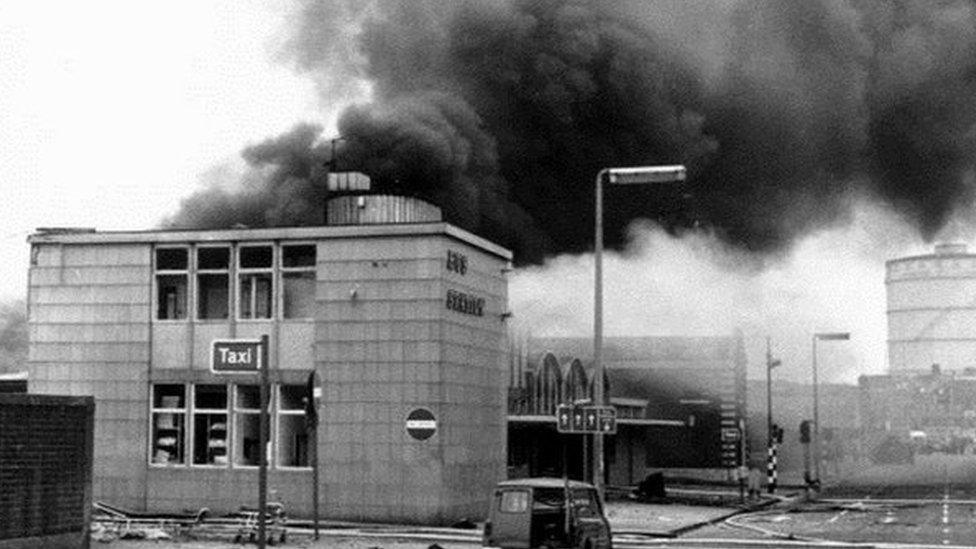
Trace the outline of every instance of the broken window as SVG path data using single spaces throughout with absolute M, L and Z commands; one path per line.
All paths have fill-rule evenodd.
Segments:
M 234 465 L 255 466 L 259 465 L 260 407 L 260 387 L 255 385 L 237 385 L 236 390 L 236 396 L 234 404 L 235 426 L 235 436 Z
M 309 467 L 308 451 L 309 439 L 305 427 L 305 419 L 304 400 L 306 388 L 304 385 L 281 385 L 279 389 L 277 427 L 278 464 L 284 467 Z
M 229 264 L 230 250 L 226 247 L 202 247 L 197 250 L 197 313 L 199 319 L 228 319 L 229 305 Z
M 153 388 L 152 413 L 152 449 L 151 462 L 158 465 L 179 464 L 184 464 L 186 403 L 185 397 L 186 387 L 181 384 L 155 384 Z
M 203 384 L 194 386 L 193 429 L 193 465 L 228 465 L 228 438 L 227 387 L 223 385 L 208 385 Z
M 282 247 L 282 262 L 281 266 L 283 293 L 283 317 L 289 319 L 314 317 L 316 266 L 316 245 L 287 245 Z
M 239 318 L 244 319 L 268 319 L 272 317 L 273 305 L 273 252 L 271 246 L 246 246 L 239 249 Z
M 184 248 L 160 248 L 155 251 L 156 290 L 156 299 L 157 319 L 164 320 L 178 320 L 187 319 L 188 274 L 188 250 Z

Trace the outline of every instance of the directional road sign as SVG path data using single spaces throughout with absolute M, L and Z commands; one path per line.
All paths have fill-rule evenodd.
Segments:
M 616 410 L 611 406 L 581 405 L 573 405 L 566 404 L 557 406 L 556 413 L 557 431 L 561 433 L 591 433 L 616 434 Z

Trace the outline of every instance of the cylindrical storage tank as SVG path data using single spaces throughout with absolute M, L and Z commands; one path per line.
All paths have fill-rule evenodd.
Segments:
M 886 268 L 889 373 L 932 371 L 932 366 L 936 364 L 944 371 L 959 370 L 976 365 L 976 255 L 968 253 L 964 244 L 939 244 L 932 255 L 908 257 L 887 261 Z
M 415 223 L 442 222 L 442 214 L 440 208 L 416 198 L 390 195 L 348 195 L 331 198 L 327 204 L 327 226 L 348 225 Z

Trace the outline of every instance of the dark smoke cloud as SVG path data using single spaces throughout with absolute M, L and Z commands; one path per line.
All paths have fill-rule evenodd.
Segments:
M 214 229 L 242 225 L 250 227 L 314 225 L 324 223 L 324 202 L 326 197 L 324 177 L 327 172 L 324 167 L 330 153 L 324 144 L 317 143 L 323 128 L 310 124 L 301 124 L 280 136 L 246 148 L 241 154 L 253 171 L 238 185 L 227 186 L 215 179 L 204 189 L 183 200 L 179 212 L 162 223 L 166 228 L 195 228 Z
M 338 166 L 368 172 L 383 190 L 418 195 L 440 204 L 452 221 L 516 249 L 520 261 L 538 261 L 547 254 L 585 250 L 592 245 L 593 177 L 602 166 L 687 163 L 691 176 L 685 188 L 615 189 L 608 196 L 608 242 L 619 243 L 629 220 L 649 216 L 672 230 L 702 222 L 730 244 L 765 255 L 784 251 L 801 235 L 848 220 L 852 198 L 868 195 L 885 202 L 914 222 L 923 236 L 930 239 L 954 215 L 972 207 L 976 148 L 976 25 L 972 0 L 677 0 L 603 2 L 595 0 L 458 0 L 384 0 L 370 3 L 301 1 L 288 54 L 295 67 L 316 79 L 326 100 L 340 88 L 366 79 L 372 87 L 372 101 L 346 109 L 339 121 Z M 320 223 L 322 194 L 317 167 L 329 159 L 328 138 L 311 125 L 244 151 L 254 169 L 241 194 L 212 188 L 188 200 L 172 223 L 204 225 Z M 213 203 L 233 214 L 215 217 Z

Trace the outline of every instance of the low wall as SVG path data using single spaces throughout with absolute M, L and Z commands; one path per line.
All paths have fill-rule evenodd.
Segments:
M 93 449 L 94 401 L 93 397 L 75 397 L 22 394 L 0 394 L 0 549 L 17 549 L 31 547 L 87 549 L 91 516 L 91 490 Z

